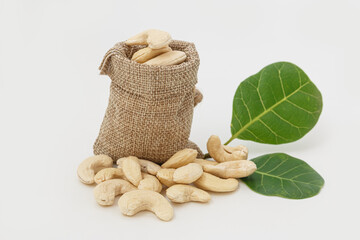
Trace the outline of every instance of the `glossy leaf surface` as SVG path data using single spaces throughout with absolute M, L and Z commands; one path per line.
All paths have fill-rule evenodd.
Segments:
M 301 138 L 313 128 L 318 121 L 322 108 L 322 97 L 320 92 L 314 84 L 302 70 L 294 64 L 286 62 L 279 62 L 267 66 L 258 73 L 248 78 L 241 83 L 236 91 L 233 102 L 233 110 L 231 128 L 232 137 L 229 141 L 235 138 L 270 144 L 281 144 L 295 141 Z
M 252 190 L 264 195 L 284 197 L 284 198 L 299 199 L 308 198 L 318 194 L 324 183 L 324 179 L 312 168 L 305 162 L 301 160 L 283 153 L 274 153 L 261 156 L 251 160 L 257 165 L 257 171 L 248 177 L 242 179 Z

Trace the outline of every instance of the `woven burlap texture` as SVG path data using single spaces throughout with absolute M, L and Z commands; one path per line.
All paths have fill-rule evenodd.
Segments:
M 188 42 L 173 40 L 169 46 L 174 50 L 180 50 L 185 52 L 187 56 L 186 61 L 178 65 L 170 66 L 150 66 L 130 60 L 134 52 L 146 46 L 127 46 L 123 41 L 117 44 L 107 52 L 100 66 L 100 74 L 107 74 L 111 80 L 109 103 L 97 138 L 94 145 L 94 154 L 105 154 L 116 160 L 121 157 L 134 156 L 143 159 L 147 159 L 157 163 L 162 163 L 169 159 L 174 153 L 185 148 L 192 148 L 198 151 L 198 157 L 202 158 L 203 154 L 196 144 L 189 140 L 194 106 L 201 101 L 203 95 L 195 87 L 197 80 L 197 73 L 200 61 L 194 44 Z

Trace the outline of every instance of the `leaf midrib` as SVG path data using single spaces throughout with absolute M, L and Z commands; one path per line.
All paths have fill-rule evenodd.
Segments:
M 311 184 L 311 183 L 299 181 L 287 178 L 277 177 L 279 176 L 269 174 L 264 172 L 258 171 L 258 170 L 254 172 L 257 173 L 261 175 L 265 175 L 271 177 L 277 178 L 283 180 L 287 180 L 292 182 L 303 183 L 301 184 L 306 184 L 318 187 L 321 187 L 321 185 Z
M 259 120 L 261 117 L 270 112 L 276 107 L 280 104 L 285 101 L 300 90 L 305 86 L 311 82 L 309 81 L 302 85 L 300 87 L 290 94 L 286 96 L 278 102 L 269 108 L 267 109 L 256 117 L 243 126 L 242 128 L 231 137 L 231 140 L 236 138 L 244 131 L 255 122 Z M 230 142 L 229 140 L 228 142 Z

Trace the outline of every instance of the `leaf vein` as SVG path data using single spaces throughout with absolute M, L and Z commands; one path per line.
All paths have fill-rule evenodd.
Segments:
M 269 173 L 268 174 L 272 172 L 278 168 L 284 163 L 287 161 L 285 160 L 280 163 L 275 167 L 269 171 L 265 173 Z
M 292 102 L 288 99 L 286 99 L 287 102 L 304 111 L 309 113 L 309 114 L 313 116 L 314 113 L 316 113 L 316 112 L 312 112 L 303 108 L 300 106 Z
M 294 182 L 305 184 L 314 186 L 319 187 L 319 185 L 313 184 L 308 182 L 304 182 L 296 180 L 294 180 L 286 178 L 282 178 L 278 176 L 273 175 L 265 173 L 266 172 L 262 172 L 257 170 L 256 172 L 259 174 L 263 174 L 267 176 L 276 178 L 280 179 L 284 179 L 289 181 Z
M 299 191 L 301 195 L 299 197 L 300 199 L 303 195 L 303 192 L 298 186 L 295 181 L 294 183 L 293 181 L 293 183 L 297 188 Z
M 281 75 L 281 70 L 279 69 L 274 65 L 275 68 L 277 69 L 280 82 L 282 90 L 284 97 L 285 99 L 287 97 L 285 93 L 284 86 L 283 85 L 283 81 Z
M 249 118 L 249 122 L 253 121 L 252 120 L 252 119 L 249 108 L 248 107 L 243 98 L 242 89 L 241 87 L 240 89 L 241 95 L 241 99 L 247 111 Z
M 291 178 L 292 180 L 300 176 L 302 176 L 308 174 L 313 174 L 313 172 L 304 172 L 306 173 L 302 173 L 298 175 L 294 176 Z
M 241 122 L 237 116 L 238 115 L 234 114 L 235 119 L 237 120 L 240 125 L 240 127 L 242 127 L 242 123 Z
M 287 141 L 288 141 L 290 140 L 286 138 L 279 135 L 273 130 L 264 122 L 260 119 L 259 118 L 259 122 L 261 122 L 266 128 L 270 130 L 272 134 L 283 139 Z
M 279 175 L 279 177 L 282 176 L 287 173 L 303 165 L 304 164 L 301 164 L 299 165 L 284 172 Z
M 294 127 L 299 129 L 300 128 L 309 129 L 306 127 L 301 127 L 296 125 L 285 119 L 273 109 L 271 111 L 279 118 L 283 121 Z
M 283 179 L 280 179 L 281 183 L 281 187 L 286 193 L 286 195 L 287 193 L 290 197 L 291 195 L 285 188 L 283 184 Z
M 275 156 L 271 156 L 264 162 L 266 163 L 263 163 L 259 168 L 258 166 L 258 170 L 262 169 L 267 163 L 268 161 L 274 157 Z
M 247 131 L 253 136 L 261 142 L 265 142 L 257 136 L 251 131 L 248 129 L 244 129 Z
M 320 96 L 316 96 L 304 91 L 302 91 L 300 90 L 299 92 L 305 93 L 304 94 L 312 97 L 316 99 L 320 99 L 321 97 Z

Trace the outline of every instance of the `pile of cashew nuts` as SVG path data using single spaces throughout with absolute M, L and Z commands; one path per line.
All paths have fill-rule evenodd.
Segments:
M 172 50 L 169 46 L 169 44 L 172 40 L 170 34 L 164 31 L 153 29 L 149 29 L 138 34 L 128 39 L 125 44 L 130 46 L 139 45 L 147 45 L 147 47 L 141 49 L 134 53 L 131 59 L 139 63 L 147 65 L 167 66 L 180 64 L 186 60 L 186 56 L 185 52 L 176 50 Z
M 169 201 L 161 194 L 164 185 L 167 188 L 165 192 L 166 197 L 172 202 L 176 203 L 197 202 L 207 203 L 211 198 L 210 194 L 205 191 L 216 192 L 231 192 L 237 189 L 239 184 L 237 178 L 247 177 L 256 171 L 256 165 L 251 161 L 246 160 L 248 155 L 248 149 L 241 145 L 234 147 L 223 146 L 218 136 L 212 135 L 207 142 L 207 148 L 210 155 L 215 161 L 202 159 L 196 159 L 197 151 L 192 149 L 184 149 L 176 153 L 164 163 L 160 166 L 150 161 L 136 158 L 132 156 L 118 159 L 116 162 L 117 167 L 113 166 L 113 159 L 105 155 L 95 155 L 84 160 L 79 166 L 77 172 L 80 181 L 86 184 L 97 184 L 94 190 L 95 199 L 99 205 L 105 206 L 113 205 L 116 196 L 121 195 L 118 202 L 121 211 L 124 215 L 132 216 L 141 211 L 147 210 L 152 212 L 160 219 L 164 221 L 168 221 L 172 219 L 174 214 L 173 208 Z

